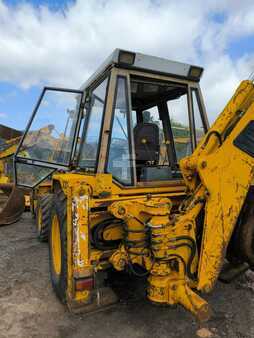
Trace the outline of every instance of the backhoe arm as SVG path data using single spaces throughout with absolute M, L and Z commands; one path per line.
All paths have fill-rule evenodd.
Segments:
M 254 166 L 254 87 L 252 81 L 243 81 L 223 111 L 217 119 L 205 137 L 191 156 L 182 160 L 180 164 L 181 170 L 187 186 L 191 192 L 192 196 L 189 203 L 196 198 L 197 193 L 204 202 L 205 214 L 202 232 L 202 240 L 199 258 L 197 288 L 202 291 L 209 292 L 217 279 L 223 263 L 227 247 L 247 194 L 252 183 Z M 191 208 L 187 207 L 184 215 L 179 218 L 179 223 L 182 217 L 192 217 L 191 212 Z
M 117 219 L 122 219 L 125 223 L 123 244 L 114 253 L 109 260 L 116 270 L 122 270 L 127 266 L 138 264 L 147 270 L 148 282 L 147 294 L 149 299 L 155 302 L 171 304 L 179 303 L 191 311 L 201 320 L 209 319 L 210 313 L 208 304 L 190 289 L 196 288 L 202 291 L 209 292 L 218 278 L 229 242 L 253 179 L 254 157 L 254 87 L 251 81 L 243 81 L 226 107 L 192 155 L 182 160 L 180 164 L 182 173 L 189 192 L 188 198 L 180 204 L 179 213 L 172 212 L 172 202 L 168 199 L 150 196 L 143 199 L 128 201 L 118 201 L 110 205 L 109 210 Z

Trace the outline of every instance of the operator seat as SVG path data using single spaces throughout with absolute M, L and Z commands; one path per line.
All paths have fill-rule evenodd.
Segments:
M 157 124 L 151 123 L 138 123 L 134 128 L 134 140 L 135 144 L 136 164 L 138 166 L 143 166 L 147 164 L 156 165 L 159 161 L 160 144 L 159 137 L 159 128 Z
M 172 173 L 171 168 L 167 165 L 159 165 L 160 151 L 160 134 L 158 125 L 154 123 L 138 123 L 134 128 L 134 140 L 135 144 L 136 164 L 136 169 L 137 177 L 138 181 L 146 182 L 159 180 L 163 181 L 172 179 Z

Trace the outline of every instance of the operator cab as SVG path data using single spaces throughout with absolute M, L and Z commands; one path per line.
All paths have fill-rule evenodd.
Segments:
M 93 76 L 78 90 L 45 87 L 36 106 L 15 157 L 16 181 L 18 185 L 34 187 L 56 170 L 61 169 L 90 174 L 101 173 L 111 173 L 114 181 L 118 186 L 127 187 L 169 185 L 181 180 L 179 165 L 180 159 L 191 154 L 208 128 L 208 123 L 199 84 L 203 69 L 199 67 L 163 59 L 138 53 L 124 51 L 117 49 L 112 54 Z

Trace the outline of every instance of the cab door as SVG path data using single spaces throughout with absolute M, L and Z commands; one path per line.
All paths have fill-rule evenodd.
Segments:
M 75 89 L 62 89 L 51 87 L 45 87 L 42 92 L 36 105 L 16 153 L 14 161 L 15 165 L 15 179 L 17 185 L 29 187 L 34 187 L 50 175 L 57 169 L 61 169 L 68 170 L 73 162 L 80 124 L 83 114 L 83 92 Z

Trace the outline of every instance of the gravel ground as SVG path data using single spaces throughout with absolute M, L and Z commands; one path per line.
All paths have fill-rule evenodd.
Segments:
M 206 325 L 196 322 L 192 315 L 179 306 L 173 308 L 154 306 L 145 299 L 144 294 L 140 289 L 138 281 L 132 281 L 119 284 L 121 300 L 118 304 L 107 310 L 89 315 L 75 315 L 70 313 L 55 297 L 50 285 L 48 267 L 48 251 L 47 244 L 42 244 L 37 241 L 32 218 L 29 213 L 25 213 L 21 221 L 11 226 L 0 228 L 0 338 L 7 337 L 93 337 L 142 338 L 146 337 L 153 338 L 175 337 L 173 338 L 212 337 L 249 338 L 254 337 L 254 273 L 248 272 L 239 279 L 228 285 L 218 282 L 214 292 L 206 297 L 215 312 L 212 318 Z

